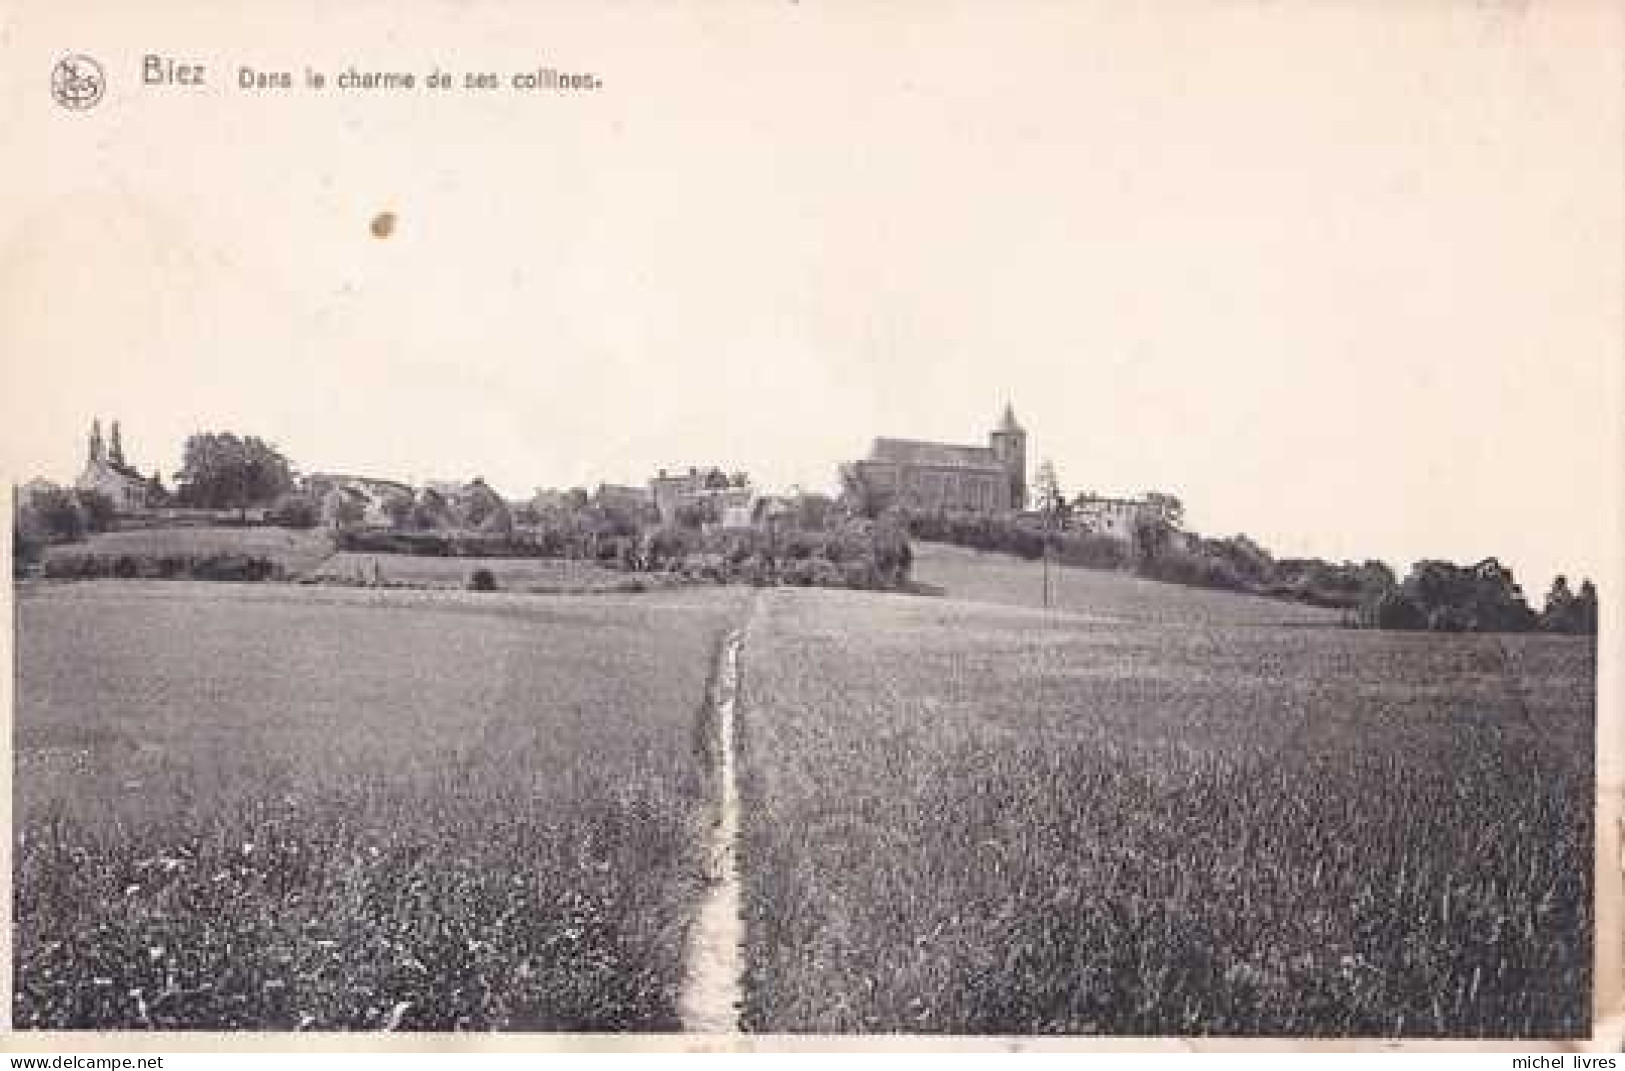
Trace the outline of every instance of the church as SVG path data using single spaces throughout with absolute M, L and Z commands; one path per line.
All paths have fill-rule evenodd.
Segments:
M 164 492 L 157 473 L 148 479 L 126 462 L 122 444 L 119 423 L 115 420 L 111 424 L 109 441 L 104 442 L 99 419 L 93 421 L 90 437 L 87 462 L 75 485 L 78 490 L 101 492 L 111 500 L 115 512 L 128 513 L 161 504 Z
M 1026 473 L 1026 434 L 1008 404 L 997 426 L 988 434 L 988 445 L 963 445 L 884 437 L 875 439 L 867 457 L 841 466 L 841 479 L 845 494 L 862 500 L 891 502 L 914 510 L 1004 513 L 1025 509 L 1028 495 Z

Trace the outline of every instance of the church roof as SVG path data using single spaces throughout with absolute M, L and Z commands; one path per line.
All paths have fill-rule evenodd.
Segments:
M 973 469 L 1001 469 L 1000 463 L 990 447 L 970 446 L 891 438 L 876 438 L 871 450 L 869 460 L 906 464 Z
M 127 464 L 116 462 L 109 459 L 102 459 L 90 462 L 90 465 L 118 475 L 127 479 L 147 483 L 149 478 Z

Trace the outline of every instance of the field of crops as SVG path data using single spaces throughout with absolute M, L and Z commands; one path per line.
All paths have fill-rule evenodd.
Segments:
M 468 588 L 471 576 L 478 569 L 490 570 L 498 589 L 550 593 L 585 593 L 673 585 L 677 582 L 664 574 L 637 574 L 608 569 L 591 562 L 561 559 L 444 557 L 356 552 L 341 552 L 328 559 L 312 574 L 320 578 L 446 588 Z
M 741 851 L 747 930 L 746 1028 L 772 1031 L 1055 1032 L 1158 1034 L 1569 1036 L 1590 1032 L 1593 645 L 1564 638 L 1407 635 L 1298 627 L 1215 628 L 1128 624 L 1009 607 L 816 591 L 773 593 L 746 635 L 742 715 L 745 831 Z
M 175 555 L 202 556 L 221 554 L 236 554 L 264 557 L 280 564 L 289 576 L 300 576 L 315 568 L 334 552 L 332 537 L 322 530 L 295 530 L 273 527 L 241 527 L 221 526 L 136 529 L 95 534 L 81 542 L 50 547 L 46 553 L 47 559 L 88 555 L 108 556 L 129 555 L 138 557 Z
M 208 584 L 96 582 L 20 589 L 13 827 L 16 1027 L 339 1029 L 673 1029 L 683 930 L 691 910 L 705 794 L 696 747 L 697 721 L 718 642 L 747 597 L 739 589 L 585 598 Z
M 1571 1036 L 1589 1032 L 1594 644 L 1569 638 L 1387 634 L 1314 626 L 1293 606 L 1080 572 L 1094 614 L 1024 608 L 1021 563 L 929 551 L 924 563 L 994 602 L 822 590 L 692 587 L 640 594 L 529 596 L 515 573 L 496 592 L 116 581 L 24 585 L 19 591 L 14 817 L 14 1021 L 18 1027 L 674 1030 L 686 929 L 696 907 L 708 826 L 705 690 L 724 633 L 745 624 L 738 741 L 744 801 L 739 863 L 745 906 L 744 1028 L 757 1031 L 1326 1035 Z M 460 588 L 470 559 L 389 559 L 455 569 Z
M 1340 612 L 1287 601 L 1182 586 L 1145 579 L 1114 571 L 1051 565 L 1051 606 L 1076 613 L 1131 622 L 1213 625 L 1306 624 L 1337 624 Z M 942 588 L 952 597 L 1008 605 L 1038 608 L 1043 606 L 1044 564 L 1003 554 L 915 541 L 913 579 Z

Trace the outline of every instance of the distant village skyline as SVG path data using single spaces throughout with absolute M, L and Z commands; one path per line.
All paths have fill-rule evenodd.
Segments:
M 1535 590 L 1554 572 L 1614 575 L 1620 567 L 1625 266 L 1617 254 L 1625 214 L 1616 71 L 1605 48 L 1572 48 L 1614 31 L 1605 5 L 1310 5 L 1295 10 L 1216 4 L 1166 11 L 1080 3 L 1002 12 L 773 8 L 713 17 L 693 8 L 576 10 L 551 45 L 589 57 L 605 87 L 587 98 L 250 95 L 210 91 L 182 99 L 113 86 L 107 108 L 68 124 L 46 95 L 7 124 L 11 146 L 41 164 L 14 183 L 0 240 L 0 459 L 15 478 L 75 472 L 89 415 L 120 416 L 131 462 L 171 473 L 189 431 L 236 428 L 279 444 L 299 465 L 423 480 L 481 475 L 504 492 L 646 479 L 661 467 L 742 466 L 767 486 L 832 490 L 837 468 L 882 435 L 976 446 L 1008 400 L 1029 430 L 1031 463 L 1052 459 L 1067 491 L 1177 493 L 1200 532 L 1249 534 L 1282 556 L 1503 559 Z M 382 42 L 364 14 L 333 15 L 333 28 L 369 41 L 379 69 L 418 69 L 458 51 L 496 69 L 534 69 L 535 27 L 514 11 L 428 33 L 405 20 Z M 230 65 L 203 43 L 240 40 L 241 26 L 225 10 L 194 13 L 198 61 Z M 133 15 L 97 44 L 109 69 L 153 46 Z M 310 52 L 290 25 L 253 41 L 266 57 Z M 197 145 L 232 145 L 197 167 Z
M 822 484 L 809 480 L 780 483 L 764 479 L 748 458 L 709 458 L 699 462 L 662 465 L 618 479 L 603 476 L 570 482 L 505 482 L 477 466 L 458 473 L 452 457 L 432 473 L 378 471 L 364 466 L 328 465 L 250 427 L 233 427 L 217 421 L 193 431 L 231 432 L 264 438 L 286 456 L 298 476 L 336 474 L 403 483 L 421 489 L 435 484 L 482 479 L 513 506 L 528 502 L 539 492 L 581 489 L 591 493 L 603 486 L 653 487 L 671 473 L 712 466 L 726 473 L 744 471 L 758 491 L 777 494 L 799 491 L 841 497 L 841 470 L 862 461 L 862 451 L 830 464 L 830 475 Z M 1453 554 L 1445 549 L 1396 557 L 1357 549 L 1343 553 L 1315 540 L 1295 545 L 1249 527 L 1218 529 L 1202 525 L 1202 503 L 1191 503 L 1178 486 L 1090 486 L 1068 478 L 1068 466 L 1050 457 L 1036 455 L 1027 446 L 1022 478 L 1029 495 L 1034 474 L 1045 462 L 1053 464 L 1067 501 L 1086 495 L 1128 499 L 1165 492 L 1176 496 L 1188 510 L 1184 529 L 1213 539 L 1243 534 L 1261 544 L 1278 558 L 1311 557 L 1335 561 L 1381 560 L 1402 575 L 1416 561 L 1432 558 L 1467 564 L 1493 556 L 1515 571 L 1530 599 L 1537 601 L 1554 576 L 1563 575 L 1574 581 L 1606 575 L 1602 570 L 1559 563 L 1535 572 L 1504 552 Z M 138 437 L 125 465 L 128 420 L 92 416 L 87 426 L 91 462 L 106 467 L 108 445 L 103 445 L 103 430 L 118 447 L 117 467 L 146 480 L 155 472 L 170 492 L 180 467 L 185 435 L 167 450 L 174 463 L 153 463 L 155 453 L 141 449 L 144 441 Z M 11 476 L 15 485 L 40 477 L 71 488 L 84 472 L 86 435 L 80 434 L 81 462 L 59 473 L 25 473 Z M 997 428 L 1011 431 L 1014 404 L 1005 401 Z M 866 449 L 909 437 L 878 434 L 862 445 Z M 961 448 L 978 449 L 967 434 Z M 1025 440 L 1026 428 L 1016 427 Z

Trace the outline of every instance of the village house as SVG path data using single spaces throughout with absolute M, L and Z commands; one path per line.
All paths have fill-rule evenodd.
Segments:
M 600 483 L 592 498 L 593 503 L 598 506 L 626 511 L 635 515 L 652 505 L 652 496 L 649 489 L 642 487 L 604 483 Z
M 966 511 L 1003 514 L 1024 509 L 1027 499 L 1026 460 L 1026 434 L 1008 404 L 996 428 L 988 434 L 988 446 L 964 445 L 885 437 L 875 439 L 867 457 L 841 466 L 841 483 L 848 498 L 889 501 L 914 510 Z
M 37 509 L 40 501 L 52 493 L 65 490 L 53 482 L 36 476 L 20 486 L 13 485 L 13 496 L 14 508 L 21 510 L 30 510 Z
M 1173 528 L 1178 528 L 1179 518 L 1173 514 L 1173 500 L 1163 495 L 1150 495 L 1140 498 L 1119 498 L 1083 493 L 1072 502 L 1068 526 L 1078 532 L 1132 542 L 1138 527 L 1143 521 L 1159 521 Z
M 529 507 L 538 514 L 566 509 L 570 500 L 569 494 L 565 491 L 554 488 L 537 488 L 528 503 Z
M 752 519 L 752 508 L 758 496 L 742 472 L 731 476 L 714 466 L 705 468 L 692 467 L 684 474 L 672 475 L 663 469 L 649 481 L 650 495 L 664 524 L 676 524 L 680 511 L 686 506 L 705 506 L 713 517 L 713 524 L 719 523 L 726 527 L 748 527 Z

